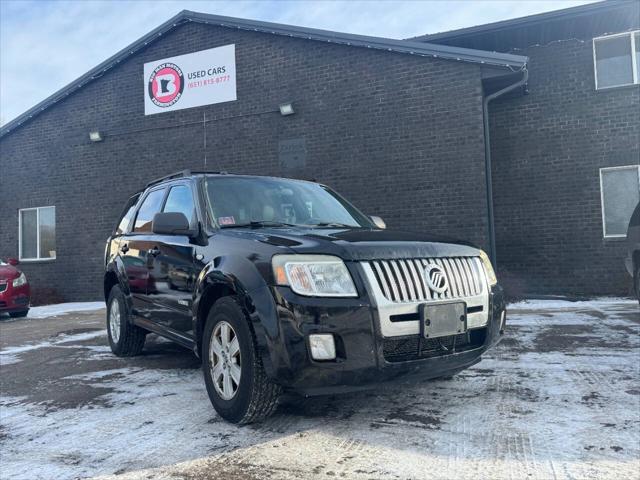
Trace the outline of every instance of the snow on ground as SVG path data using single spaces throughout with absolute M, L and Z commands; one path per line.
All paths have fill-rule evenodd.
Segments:
M 151 338 L 144 356 L 126 359 L 108 356 L 102 315 L 95 314 L 97 331 L 66 335 L 64 342 L 50 340 L 6 349 L 20 361 L 2 368 L 0 375 L 0 446 L 3 451 L 0 479 L 60 479 L 117 474 L 118 479 L 308 478 L 515 479 L 640 479 L 640 314 L 636 302 L 599 300 L 591 304 L 565 306 L 534 304 L 511 307 L 506 339 L 479 364 L 449 380 L 383 388 L 363 393 L 310 399 L 288 398 L 271 419 L 259 425 L 236 427 L 221 420 L 209 404 L 198 363 L 189 352 Z
M 43 306 L 31 307 L 28 314 L 28 318 L 45 318 L 75 312 L 90 311 L 105 308 L 105 302 L 69 302 L 71 303 L 66 303 L 47 305 Z
M 638 305 L 638 300 L 629 298 L 611 297 L 601 297 L 588 300 L 580 300 L 576 301 L 559 299 L 545 299 L 525 300 L 518 302 L 508 304 L 508 309 L 511 310 L 564 309 L 591 308 L 589 309 L 609 308 L 612 304 L 621 305 Z
M 85 332 L 71 335 L 63 333 L 54 338 L 36 343 L 31 343 L 18 346 L 5 348 L 0 351 L 0 366 L 16 363 L 20 361 L 19 357 L 23 353 L 50 347 L 70 348 L 72 346 L 66 344 L 87 340 L 92 340 L 106 335 L 104 331 L 99 330 L 95 331 Z M 104 349 L 104 347 L 87 347 L 89 348 Z

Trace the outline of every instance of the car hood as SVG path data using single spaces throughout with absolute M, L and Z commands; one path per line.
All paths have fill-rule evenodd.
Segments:
M 281 247 L 287 247 L 298 253 L 335 255 L 347 260 L 357 261 L 362 260 L 402 258 L 423 258 L 439 256 L 475 256 L 479 254 L 479 250 L 469 243 L 445 237 L 392 230 L 362 229 L 349 229 L 305 228 L 262 228 L 232 229 L 238 234 L 255 236 L 258 241 Z
M 9 265 L 0 265 L 0 281 L 12 280 L 20 276 L 20 271 L 13 266 Z

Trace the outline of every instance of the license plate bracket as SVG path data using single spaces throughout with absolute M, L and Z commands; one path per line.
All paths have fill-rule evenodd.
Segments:
M 465 333 L 467 330 L 467 307 L 466 302 L 454 301 L 456 302 L 446 302 L 434 304 L 422 304 L 419 309 L 420 317 L 420 324 L 421 336 L 424 338 L 436 338 Z

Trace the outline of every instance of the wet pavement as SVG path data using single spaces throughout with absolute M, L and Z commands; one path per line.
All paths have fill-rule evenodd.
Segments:
M 150 334 L 143 355 L 121 360 L 110 353 L 104 329 L 104 311 L 79 312 L 38 319 L 0 320 L 0 479 L 62 479 L 113 475 L 117 478 L 138 479 L 386 478 L 465 479 L 489 478 L 506 479 L 640 478 L 640 313 L 637 302 L 617 298 L 590 302 L 535 301 L 510 306 L 506 339 L 477 365 L 450 380 L 381 388 L 364 393 L 308 399 L 287 397 L 274 416 L 258 426 L 237 427 L 220 420 L 208 401 L 198 359 L 188 351 Z

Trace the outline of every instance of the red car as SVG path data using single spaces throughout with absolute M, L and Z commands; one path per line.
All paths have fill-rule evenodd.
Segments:
M 30 287 L 25 274 L 15 267 L 19 262 L 14 259 L 10 259 L 6 262 L 0 259 L 0 314 L 7 313 L 13 318 L 26 316 L 29 310 L 30 304 Z

